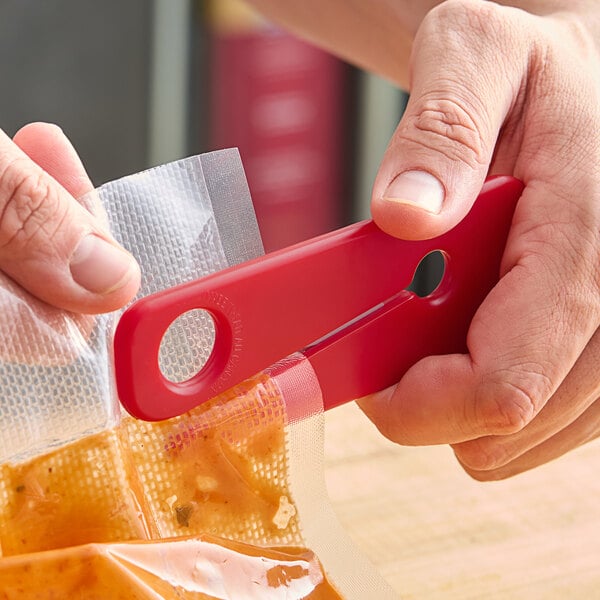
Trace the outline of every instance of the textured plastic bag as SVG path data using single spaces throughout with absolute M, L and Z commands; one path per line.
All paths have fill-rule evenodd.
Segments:
M 0 461 L 14 460 L 115 424 L 117 405 L 111 387 L 110 344 L 115 315 L 89 316 L 74 315 L 48 306 L 34 298 L 4 275 L 0 276 Z M 107 219 L 116 238 L 135 255 L 143 269 L 141 296 L 260 255 L 262 248 L 247 186 L 237 151 L 227 150 L 190 158 L 108 183 L 80 201 L 93 213 Z M 190 329 L 175 331 L 166 346 L 163 370 L 171 378 L 184 377 L 177 369 L 194 369 L 209 347 L 206 318 L 193 333 L 195 343 L 185 345 L 192 333 Z M 177 356 L 188 348 L 194 355 Z
M 323 479 L 321 399 L 317 381 L 307 361 L 292 358 L 178 418 L 158 423 L 144 423 L 121 414 L 113 389 L 110 365 L 110 345 L 115 316 L 81 317 L 51 309 L 8 281 L 3 289 L 1 330 L 15 332 L 0 339 L 0 386 L 0 550 L 0 598 L 380 598 L 395 597 L 349 543 L 328 505 Z M 113 233 L 136 257 L 143 267 L 142 296 L 260 255 L 262 247 L 237 151 L 221 151 L 187 159 L 108 184 L 82 201 L 94 212 L 105 210 Z M 159 361 L 164 374 L 175 382 L 189 378 L 207 359 L 213 334 L 211 318 L 198 310 L 177 321 L 165 338 Z

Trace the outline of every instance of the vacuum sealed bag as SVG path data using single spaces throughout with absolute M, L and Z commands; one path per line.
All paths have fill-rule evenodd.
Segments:
M 396 596 L 348 540 L 328 504 L 323 475 L 323 424 L 321 392 L 310 364 L 298 354 L 179 417 L 156 423 L 139 422 L 121 411 L 115 392 L 111 368 L 112 333 L 117 315 L 74 315 L 46 306 L 5 277 L 0 293 L 0 599 L 103 598 L 143 599 L 158 598 L 279 599 L 392 598 Z M 261 255 L 262 246 L 239 156 L 233 149 L 186 159 L 107 184 L 81 200 L 90 211 L 107 218 L 114 236 L 136 256 L 142 268 L 142 296 Z M 215 332 L 211 318 L 202 311 L 191 311 L 177 320 L 164 337 L 159 360 L 163 374 L 173 381 L 184 381 L 197 372 L 208 358 Z

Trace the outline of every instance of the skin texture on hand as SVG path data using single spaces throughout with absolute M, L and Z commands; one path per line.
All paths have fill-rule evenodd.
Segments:
M 437 236 L 455 225 L 469 210 L 487 174 L 511 174 L 526 184 L 516 211 L 501 268 L 501 279 L 475 315 L 468 334 L 469 354 L 426 358 L 410 369 L 396 386 L 360 401 L 360 405 L 386 437 L 405 445 L 451 443 L 459 461 L 468 473 L 479 480 L 504 478 L 544 463 L 600 435 L 600 376 L 596 366 L 600 357 L 600 134 L 600 59 L 596 40 L 600 2 L 534 1 L 494 3 L 481 0 L 449 0 L 420 15 L 408 65 L 410 99 L 405 113 L 391 140 L 374 185 L 372 204 L 373 218 L 386 231 L 400 238 L 417 239 Z M 383 35 L 392 27 L 392 4 L 399 14 L 413 2 L 370 2 L 371 17 L 364 24 Z M 392 74 L 389 59 L 380 57 L 384 44 L 373 44 L 360 64 L 383 65 L 378 71 L 402 84 L 403 68 Z M 327 46 L 335 46 L 341 56 L 352 59 L 351 44 L 332 40 Z M 395 19 L 402 36 L 411 34 L 412 21 L 405 15 Z M 306 7 L 296 30 L 305 31 L 311 28 Z M 326 26 L 322 23 L 314 28 L 321 37 Z M 378 23 L 376 14 L 385 15 L 387 24 Z M 405 58 L 397 46 L 399 63 Z
M 139 285 L 139 269 L 133 258 L 115 242 L 102 221 L 102 217 L 93 215 L 74 199 L 94 189 L 73 147 L 58 127 L 43 123 L 35 123 L 20 129 L 12 141 L 0 131 L 0 270 L 35 296 L 51 305 L 78 313 L 95 313 L 111 311 L 125 304 L 135 293 Z
M 361 406 L 387 437 L 404 444 L 451 443 L 464 469 L 478 479 L 502 478 L 543 463 L 597 435 L 595 402 L 600 394 L 600 379 L 595 369 L 599 355 L 597 329 L 600 322 L 600 134 L 600 60 L 591 35 L 577 18 L 566 13 L 541 17 L 486 2 L 445 2 L 427 16 L 417 34 L 412 53 L 411 100 L 384 159 L 374 187 L 373 216 L 383 228 L 397 236 L 429 237 L 449 228 L 466 214 L 487 172 L 514 174 L 526 186 L 516 211 L 501 269 L 501 280 L 476 313 L 468 334 L 469 355 L 427 358 L 412 368 L 395 388 L 361 401 Z M 397 174 L 416 171 L 432 174 L 443 188 L 438 213 L 423 213 L 410 185 L 398 181 Z
M 139 285 L 139 269 L 134 259 L 119 246 L 108 233 L 103 212 L 91 213 L 76 200 L 91 191 L 93 187 L 73 147 L 58 126 L 37 122 L 21 129 L 12 141 L 0 131 L 0 328 L 3 332 L 0 348 L 0 361 L 53 366 L 68 363 L 85 350 L 88 337 L 94 325 L 93 313 L 111 311 L 126 303 L 136 292 Z M 91 235 L 109 246 L 108 258 L 104 258 L 85 241 Z

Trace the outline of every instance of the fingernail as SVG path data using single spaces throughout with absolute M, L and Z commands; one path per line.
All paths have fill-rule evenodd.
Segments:
M 89 291 L 99 294 L 107 294 L 124 286 L 134 274 L 137 268 L 134 259 L 123 250 L 95 235 L 89 234 L 80 241 L 71 259 L 70 268 L 74 281 Z
M 441 210 L 445 194 L 444 189 L 440 181 L 432 175 L 424 171 L 413 170 L 402 173 L 395 178 L 389 185 L 383 196 L 385 200 L 413 205 L 434 214 L 438 214 Z

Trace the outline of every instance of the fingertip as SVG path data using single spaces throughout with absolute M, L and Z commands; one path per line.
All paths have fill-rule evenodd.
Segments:
M 457 459 L 464 468 L 475 472 L 490 471 L 502 467 L 514 458 L 505 444 L 502 443 L 506 436 L 502 436 L 490 435 L 451 445 Z
M 138 292 L 141 281 L 140 267 L 133 256 L 114 242 L 102 238 L 95 234 L 88 234 L 78 243 L 77 248 L 70 260 L 67 256 L 64 262 L 55 256 L 43 256 L 39 253 L 27 258 L 18 257 L 3 264 L 3 270 L 26 290 L 47 304 L 72 313 L 89 314 L 97 314 L 110 312 L 120 309 L 132 300 Z
M 417 205 L 406 200 L 402 201 L 382 197 L 373 199 L 371 206 L 372 218 L 381 230 L 394 237 L 406 240 L 423 240 L 433 238 L 443 233 L 443 220 L 437 215 L 425 211 Z
M 17 130 L 12 139 L 21 138 L 25 138 L 31 136 L 37 137 L 46 133 L 49 135 L 65 135 L 61 127 L 55 123 L 51 123 L 47 121 L 32 121 L 31 123 L 27 123 Z
M 50 149 L 64 144 L 64 140 L 68 140 L 61 127 L 56 124 L 47 122 L 31 122 L 21 127 L 14 135 L 12 139 L 14 143 L 39 165 L 38 159 L 42 162 L 43 157 L 48 154 Z
M 32 160 L 53 178 L 75 198 L 79 198 L 92 190 L 93 185 L 77 152 L 61 128 L 57 124 L 42 122 L 34 122 L 26 125 L 19 129 L 13 138 L 13 142 Z
M 102 313 L 111 312 L 122 308 L 133 300 L 139 290 L 141 282 L 141 273 L 139 267 L 135 261 L 133 261 L 129 271 L 117 288 L 106 294 L 99 296 L 93 306 L 93 313 Z
M 35 139 L 42 135 L 55 136 L 64 135 L 62 128 L 56 123 L 41 121 L 34 121 L 36 122 L 31 122 L 24 125 L 13 135 L 13 140 L 20 139 L 27 139 L 31 137 Z
M 77 287 L 85 293 L 75 294 L 81 297 L 87 308 L 92 308 L 94 312 L 106 312 L 120 308 L 134 297 L 139 288 L 141 279 L 140 268 L 133 256 L 121 247 L 94 234 L 88 234 L 78 244 L 71 258 L 69 266 L 71 276 Z
M 411 170 L 405 171 L 394 177 L 387 184 L 385 174 L 391 172 L 388 168 L 382 170 L 374 189 L 371 205 L 372 216 L 375 222 L 383 231 L 397 238 L 408 240 L 422 240 L 429 239 L 442 235 L 457 225 L 470 209 L 478 191 L 471 193 L 463 186 L 458 193 L 453 181 L 449 184 L 443 183 L 439 178 L 424 170 Z
M 93 293 L 80 288 L 76 291 L 66 285 L 68 292 L 61 298 L 42 298 L 47 302 L 57 307 L 73 313 L 84 314 L 103 314 L 119 310 L 125 306 L 134 299 L 139 289 L 141 280 L 139 268 L 135 264 L 131 266 L 131 271 L 123 278 L 118 287 L 104 294 Z
M 399 442 L 398 435 L 395 429 L 395 421 L 390 406 L 393 397 L 394 397 L 397 385 L 393 385 L 383 390 L 356 400 L 357 404 L 362 411 L 372 422 L 383 436 L 394 442 Z

